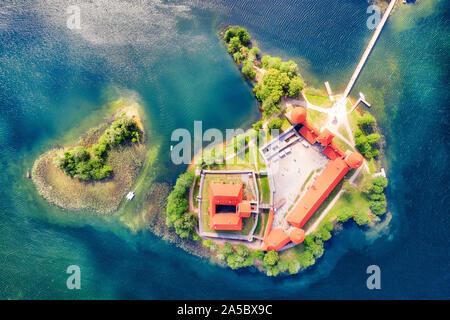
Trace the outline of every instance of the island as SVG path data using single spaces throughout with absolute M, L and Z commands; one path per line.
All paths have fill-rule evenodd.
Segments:
M 132 186 L 145 160 L 146 150 L 144 128 L 140 114 L 142 111 L 140 106 L 137 102 L 125 99 L 118 99 L 110 104 L 107 108 L 107 117 L 97 126 L 91 129 L 76 142 L 74 141 L 69 145 L 51 149 L 40 156 L 35 162 L 32 169 L 32 179 L 39 193 L 49 202 L 62 208 L 74 211 L 86 210 L 101 214 L 109 214 L 116 210 Z
M 185 173 L 181 174 L 168 198 L 166 210 L 166 223 L 183 239 L 189 239 L 208 249 L 211 260 L 234 269 L 253 266 L 271 276 L 282 274 L 295 274 L 313 265 L 324 254 L 324 243 L 330 240 L 334 232 L 353 220 L 362 228 L 370 228 L 380 221 L 388 209 L 384 191 L 387 186 L 386 171 L 381 167 L 382 151 L 385 143 L 374 118 L 369 112 L 370 104 L 362 93 L 357 100 L 351 99 L 349 94 L 368 55 L 362 58 L 344 94 L 333 94 L 329 82 L 325 83 L 325 91 L 307 84 L 294 60 L 284 61 L 280 58 L 262 54 L 246 29 L 239 26 L 228 26 L 219 32 L 224 45 L 252 89 L 256 99 L 260 102 L 261 119 L 245 132 L 237 135 L 225 143 L 213 146 L 196 155 Z

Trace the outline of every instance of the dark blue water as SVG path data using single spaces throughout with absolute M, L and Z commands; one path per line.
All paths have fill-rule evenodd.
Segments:
M 336 92 L 344 88 L 371 34 L 365 26 L 367 2 L 363 0 L 245 1 L 220 1 L 122 4 L 118 1 L 102 1 L 100 5 L 82 7 L 82 31 L 71 31 L 65 28 L 65 1 L 35 1 L 33 7 L 18 1 L 0 6 L 0 298 L 113 298 L 117 299 L 224 298 L 450 298 L 448 241 L 449 159 L 448 111 L 449 29 L 448 1 L 422 0 L 416 5 L 396 11 L 390 19 L 353 92 L 363 91 L 371 102 L 387 141 L 385 164 L 390 182 L 388 197 L 390 213 L 382 225 L 373 230 L 362 230 L 350 224 L 327 244 L 326 253 L 312 269 L 294 276 L 270 278 L 253 270 L 234 271 L 210 264 L 207 260 L 196 257 L 144 230 L 133 233 L 115 217 L 105 219 L 85 213 L 66 212 L 46 204 L 24 177 L 24 172 L 39 154 L 51 147 L 76 137 L 97 120 L 101 106 L 119 96 L 131 96 L 140 100 L 147 113 L 146 127 L 156 142 L 160 143 L 153 181 L 171 183 L 184 168 L 173 166 L 167 158 L 171 131 L 180 127 L 192 130 L 193 120 L 203 120 L 203 126 L 223 129 L 248 125 L 259 116 L 249 88 L 217 39 L 216 33 L 220 24 L 239 24 L 247 27 L 264 52 L 298 61 L 307 79 L 319 85 L 328 79 Z M 372 264 L 380 265 L 382 275 L 382 290 L 372 292 L 366 288 L 366 267 Z M 67 291 L 65 269 L 72 264 L 80 265 L 82 272 L 82 290 Z

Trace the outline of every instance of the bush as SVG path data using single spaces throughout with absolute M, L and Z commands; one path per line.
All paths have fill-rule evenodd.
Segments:
M 188 195 L 188 191 L 192 184 L 194 180 L 194 170 L 190 170 L 185 173 L 180 175 L 177 180 L 173 190 L 169 195 L 167 200 L 166 213 L 166 223 L 169 227 L 174 225 L 175 221 L 182 217 L 182 215 L 188 210 L 189 206 L 187 197 Z
M 351 208 L 347 207 L 343 209 L 337 214 L 337 220 L 340 222 L 344 222 L 348 221 L 348 219 L 352 218 L 353 214 L 354 211 Z
M 87 149 L 83 146 L 79 146 L 65 151 L 63 155 L 54 157 L 53 162 L 59 168 L 66 174 L 72 177 L 82 180 L 101 180 L 110 176 L 113 171 L 112 167 L 106 164 L 107 151 L 116 145 L 120 144 L 127 141 L 139 142 L 139 130 L 135 121 L 122 113 L 111 125 L 99 139 L 98 142 Z
M 190 236 L 195 234 L 195 226 L 197 225 L 198 221 L 196 216 L 191 212 L 185 212 L 179 218 L 175 220 L 173 224 L 175 228 L 175 232 L 182 238 L 186 238 Z
M 324 241 L 328 241 L 331 237 L 331 234 L 329 230 L 324 226 L 323 226 L 318 230 L 318 234 L 317 236 Z
M 263 251 L 259 249 L 257 250 L 252 251 L 252 253 L 256 259 L 260 259 L 260 260 L 264 258 L 264 251 Z
M 225 242 L 224 246 L 218 249 L 217 252 L 217 258 L 221 260 L 224 260 L 229 256 L 234 253 L 234 251 L 233 247 L 229 242 Z
M 268 129 L 271 130 L 276 129 L 280 129 L 282 126 L 282 121 L 281 119 L 277 117 L 278 118 L 273 118 L 269 120 L 268 125 Z
M 235 36 L 236 37 L 231 38 L 228 44 L 228 52 L 231 54 L 233 54 L 239 51 L 242 46 L 241 42 L 240 41 L 239 37 Z
M 279 69 L 281 72 L 285 72 L 291 78 L 295 77 L 299 72 L 298 66 L 294 61 L 290 60 L 291 61 L 282 62 Z
M 257 132 L 263 128 L 263 124 L 262 121 L 257 121 L 259 122 L 254 123 L 252 126 L 253 129 Z
M 290 261 L 289 264 L 288 269 L 290 274 L 295 274 L 299 272 L 301 266 L 299 261 L 293 260 L 295 261 Z
M 279 256 L 277 251 L 272 250 L 267 252 L 266 252 L 263 259 L 263 265 L 267 267 L 268 266 L 273 266 L 277 264 L 279 260 Z
M 233 54 L 233 58 L 236 63 L 239 63 L 245 59 L 244 55 L 240 52 L 237 52 Z
M 358 210 L 357 210 L 353 218 L 354 221 L 360 226 L 368 224 L 370 222 L 370 218 L 368 213 Z
M 230 40 L 232 38 L 236 36 L 236 32 L 235 28 L 230 27 L 232 28 L 227 29 L 224 35 L 224 39 L 227 44 Z
M 305 238 L 304 242 L 306 251 L 307 251 L 311 252 L 314 258 L 318 258 L 322 256 L 324 251 L 323 246 L 323 241 L 315 236 L 316 235 L 307 235 Z
M 297 97 L 299 94 L 302 89 L 303 91 L 304 85 L 304 83 L 302 79 L 298 77 L 295 77 L 294 79 L 293 77 L 289 83 L 289 86 L 287 94 L 290 97 Z
M 298 260 L 299 263 L 302 268 L 306 268 L 312 265 L 314 265 L 315 261 L 313 254 L 309 251 L 306 250 L 301 253 L 300 254 Z
M 362 116 L 357 119 L 357 122 L 358 126 L 359 126 L 366 130 L 374 123 L 375 123 L 375 118 L 370 114 L 371 113 L 365 112 Z
M 256 75 L 256 71 L 253 68 L 253 63 L 250 61 L 246 60 L 243 65 L 242 70 L 243 75 L 250 79 L 254 79 Z
M 278 266 L 278 270 L 281 272 L 285 272 L 288 271 L 289 267 L 289 261 L 288 261 L 284 259 L 280 259 L 277 266 Z
M 247 46 L 250 44 L 251 38 L 248 32 L 245 28 L 241 27 L 239 27 L 236 33 L 236 34 L 239 38 L 240 42 L 245 46 Z

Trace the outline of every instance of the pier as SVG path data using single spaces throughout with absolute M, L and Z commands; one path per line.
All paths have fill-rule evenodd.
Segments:
M 387 20 L 390 14 L 394 7 L 396 0 L 391 0 L 391 1 L 375 31 L 370 41 L 359 62 L 345 90 L 342 98 L 345 99 L 347 98 L 354 85 L 368 58 Z

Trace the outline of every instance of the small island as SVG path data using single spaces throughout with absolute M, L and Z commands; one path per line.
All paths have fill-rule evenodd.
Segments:
M 223 28 L 220 35 L 227 50 L 247 81 L 252 86 L 255 97 L 260 103 L 261 118 L 247 131 L 222 144 L 214 146 L 195 156 L 186 173 L 180 175 L 168 199 L 166 211 L 166 223 L 182 238 L 197 241 L 198 245 L 209 249 L 211 260 L 234 269 L 253 266 L 273 277 L 281 273 L 294 274 L 311 266 L 323 255 L 325 242 L 352 219 L 362 228 L 374 226 L 388 210 L 384 190 L 387 186 L 387 178 L 381 162 L 384 140 L 376 124 L 376 120 L 367 110 L 370 105 L 362 94 L 353 102 L 348 95 L 354 83 L 353 77 L 345 94 L 333 94 L 328 82 L 324 83 L 326 91 L 307 85 L 294 61 L 284 61 L 280 58 L 262 54 L 245 28 L 238 26 Z M 278 130 L 279 134 L 273 135 L 270 130 Z
M 141 109 L 137 102 L 120 99 L 112 103 L 108 111 L 109 115 L 103 122 L 80 137 L 79 141 L 70 145 L 52 149 L 41 155 L 35 162 L 32 169 L 32 179 L 39 193 L 49 202 L 62 208 L 75 211 L 86 210 L 101 214 L 106 214 L 114 212 L 129 191 L 143 164 L 146 152 L 144 129 L 140 115 Z

